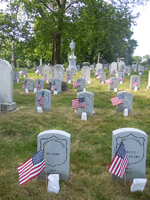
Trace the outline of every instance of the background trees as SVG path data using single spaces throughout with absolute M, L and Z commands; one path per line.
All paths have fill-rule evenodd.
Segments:
M 118 1 L 111 3 L 101 0 L 45 0 L 32 0 L 28 1 L 24 0 L 15 0 L 14 3 L 9 3 L 9 13 L 5 13 L 1 12 L 0 15 L 1 19 L 0 30 L 3 33 L 1 37 L 1 48 L 3 53 L 6 48 L 5 44 L 9 44 L 9 52 L 10 50 L 10 44 L 13 39 L 15 42 L 16 50 L 16 59 L 22 60 L 25 64 L 28 59 L 33 63 L 34 61 L 38 61 L 42 55 L 44 62 L 54 64 L 62 63 L 63 64 L 68 62 L 68 53 L 70 53 L 69 42 L 70 44 L 72 38 L 76 44 L 75 53 L 77 60 L 82 62 L 87 61 L 91 63 L 96 62 L 98 53 L 101 52 L 101 56 L 109 62 L 115 61 L 119 57 L 124 56 L 125 51 L 127 48 L 131 57 L 137 45 L 137 41 L 131 39 L 133 32 L 131 31 L 131 27 L 135 22 L 137 16 L 133 15 L 128 1 L 123 1 L 125 2 Z M 133 4 L 139 1 L 132 1 Z

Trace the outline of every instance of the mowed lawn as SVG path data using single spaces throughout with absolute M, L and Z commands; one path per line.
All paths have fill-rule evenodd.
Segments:
M 127 91 L 133 93 L 133 103 L 132 112 L 127 118 L 121 113 L 116 113 L 116 108 L 111 103 L 110 98 L 117 96 L 117 92 L 109 91 L 109 85 L 99 83 L 94 74 L 91 74 L 91 83 L 86 85 L 86 90 L 90 92 L 94 93 L 94 113 L 93 117 L 88 117 L 87 121 L 82 121 L 75 111 L 72 107 L 72 99 L 77 98 L 77 89 L 73 87 L 72 83 L 68 84 L 69 90 L 58 95 L 51 95 L 51 111 L 40 114 L 35 110 L 35 92 L 26 93 L 22 87 L 25 78 L 21 78 L 21 83 L 13 83 L 13 100 L 16 104 L 19 110 L 15 112 L 2 112 L 0 116 L 0 200 L 10 199 L 31 200 L 39 200 L 43 199 L 58 200 L 99 200 L 103 199 L 110 200 L 137 200 L 141 199 L 146 200 L 150 199 L 150 143 L 149 139 L 150 129 L 150 91 L 147 89 L 149 68 L 141 77 L 141 83 L 140 90 L 136 91 L 130 90 L 130 76 L 125 76 L 125 82 L 119 85 L 119 91 Z M 17 166 L 23 163 L 35 154 L 37 150 L 37 135 L 43 131 L 53 129 L 61 130 L 71 134 L 70 155 L 70 176 L 69 181 L 60 180 L 60 190 L 58 194 L 47 192 L 45 181 L 37 181 L 37 178 L 32 179 L 22 186 L 19 186 Z M 123 127 L 136 128 L 145 132 L 148 136 L 146 171 L 147 184 L 143 192 L 140 191 L 133 193 L 130 190 L 131 183 L 118 182 L 112 181 L 111 173 L 107 170 L 111 161 L 112 131 Z M 33 69 L 28 69 L 28 77 L 33 79 L 40 78 L 35 74 Z M 73 78 L 74 81 L 81 77 L 81 70 Z M 135 72 L 131 72 L 131 76 L 138 74 Z M 108 78 L 109 71 L 107 69 L 106 73 Z M 43 86 L 47 89 L 48 83 Z

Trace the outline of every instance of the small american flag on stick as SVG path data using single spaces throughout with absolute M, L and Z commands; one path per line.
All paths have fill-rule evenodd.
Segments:
M 121 104 L 125 103 L 124 102 L 124 94 L 121 94 L 115 97 L 111 98 L 111 101 L 114 107 L 115 106 Z
M 78 81 L 73 82 L 73 86 L 76 87 L 80 86 L 81 84 L 80 80 L 76 80 Z
M 26 79 L 22 87 L 23 88 L 25 88 L 27 84 L 27 80 Z
M 85 97 L 80 97 L 82 98 L 73 99 L 72 102 L 72 107 L 73 109 L 78 108 L 85 107 Z
M 137 87 L 137 80 L 136 78 L 133 84 L 133 87 Z
M 43 106 L 44 102 L 44 91 L 43 91 L 41 96 L 39 97 L 38 102 L 40 105 L 41 106 Z
M 52 91 L 56 90 L 56 85 L 55 81 L 54 81 L 51 88 Z
M 113 82 L 111 78 L 104 81 L 106 82 L 104 83 L 108 84 L 112 84 Z

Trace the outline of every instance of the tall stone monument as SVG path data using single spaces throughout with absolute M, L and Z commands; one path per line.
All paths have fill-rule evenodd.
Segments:
M 16 64 L 15 57 L 15 51 L 14 53 L 15 47 L 14 43 L 13 41 L 11 48 L 12 46 L 12 55 L 11 64 L 12 68 L 15 68 Z
M 71 51 L 71 55 L 69 57 L 69 69 L 72 70 L 70 69 L 75 68 L 77 72 L 76 61 L 76 56 L 74 54 L 75 44 L 72 39 L 72 42 L 70 44 Z

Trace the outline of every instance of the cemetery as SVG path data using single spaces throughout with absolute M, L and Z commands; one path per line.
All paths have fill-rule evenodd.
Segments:
M 149 86 L 149 70 L 145 71 L 140 77 L 140 82 L 137 84 L 140 89 L 134 90 L 131 86 L 135 80 L 131 80 L 139 77 L 138 71 L 131 71 L 130 76 L 124 76 L 124 81 L 120 85 L 116 74 L 112 77 L 113 83 L 108 85 L 99 81 L 94 74 L 96 70 L 89 75 L 90 83 L 88 84 L 85 78 L 81 78 L 83 72 L 78 70 L 70 83 L 66 83 L 68 90 L 63 92 L 59 86 L 59 93 L 55 96 L 49 85 L 54 81 L 60 80 L 60 84 L 66 81 L 67 71 L 63 71 L 63 66 L 58 65 L 53 67 L 54 74 L 50 74 L 49 79 L 50 83 L 45 81 L 32 69 L 27 69 L 27 77 L 23 77 L 20 73 L 19 82 L 13 81 L 14 75 L 10 69 L 11 84 L 2 84 L 10 89 L 6 93 L 10 93 L 10 104 L 16 104 L 13 110 L 5 110 L 1 106 L 0 123 L 0 127 L 1 131 L 0 136 L 1 167 L 0 184 L 1 188 L 0 195 L 5 199 L 28 199 L 39 199 L 43 198 L 60 199 L 110 199 L 113 197 L 117 199 L 137 199 L 141 198 L 145 199 L 149 199 L 150 195 L 149 188 L 150 170 L 149 129 L 149 120 L 150 98 L 148 86 Z M 45 144 L 46 164 L 46 169 L 42 171 L 39 175 L 22 186 L 19 186 L 17 167 L 43 147 Z M 108 170 L 111 160 L 117 150 L 121 140 L 123 140 L 129 160 L 125 175 L 122 179 L 111 173 Z M 59 174 L 59 178 L 60 190 L 57 195 L 54 193 L 48 193 L 45 188 L 45 174 Z M 130 188 L 134 178 L 145 178 L 148 180 L 145 188 L 143 192 L 139 192 L 131 193 Z M 85 97 L 86 107 L 78 108 L 74 110 L 71 103 L 72 99 L 82 98 Z M 116 106 L 112 105 L 110 98 L 124 94 L 124 103 Z M 27 94 L 22 86 L 26 80 L 33 80 Z M 38 113 L 36 108 L 40 106 L 39 99 L 43 94 L 44 99 L 42 107 L 44 113 Z M 72 82 L 81 80 L 81 85 L 75 88 Z M 87 120 L 81 120 L 82 112 L 87 112 Z M 106 79 L 110 78 L 109 74 L 111 69 L 105 69 Z M 128 116 L 124 115 L 124 108 L 128 108 Z M 62 73 L 60 74 L 54 71 L 57 66 Z M 6 97 L 4 89 L 2 89 L 1 97 Z M 16 71 L 21 72 L 20 68 L 14 70 L 17 75 Z M 8 70 L 2 70 L 2 72 L 7 74 Z M 0 63 L 6 63 L 2 59 Z M 40 88 L 38 90 L 38 84 L 40 84 Z M 7 66 L 10 63 L 6 62 Z

